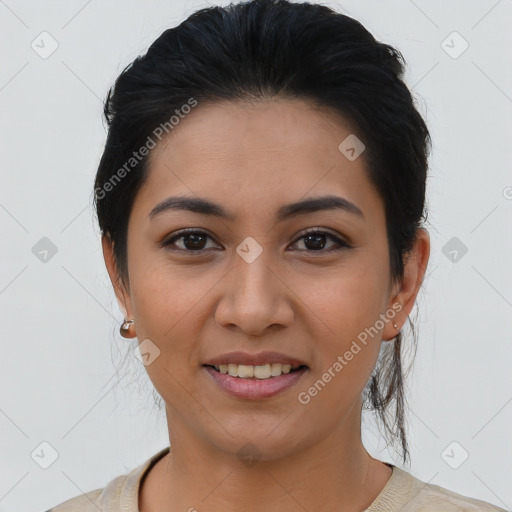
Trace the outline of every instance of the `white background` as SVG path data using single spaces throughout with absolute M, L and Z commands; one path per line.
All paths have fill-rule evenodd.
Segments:
M 168 444 L 165 418 L 154 405 L 152 387 L 141 364 L 134 357 L 118 372 L 123 355 L 134 347 L 117 334 L 121 316 L 104 266 L 98 229 L 91 209 L 93 180 L 106 135 L 101 118 L 103 98 L 120 71 L 166 29 L 176 25 L 207 2 L 172 1 L 23 1 L 0 0 L 0 105 L 1 155 L 0 222 L 2 250 L 0 272 L 1 349 L 0 370 L 0 512 L 42 511 L 82 492 L 102 487 L 116 476 L 128 472 Z M 379 39 L 399 48 L 408 62 L 407 82 L 413 89 L 434 139 L 427 195 L 432 251 L 426 280 L 412 316 L 419 334 L 419 347 L 409 387 L 411 465 L 403 468 L 425 481 L 511 509 L 512 505 L 512 384 L 511 375 L 512 283 L 512 219 L 511 126 L 512 122 L 511 1 L 361 1 L 323 2 L 358 19 Z M 369 415 L 363 438 L 371 455 L 402 467 L 394 451 L 387 449 Z M 58 452 L 58 458 L 47 470 L 37 466 L 30 454 L 45 440 Z M 45 30 L 58 42 L 58 50 L 43 60 L 30 45 Z M 470 456 L 457 470 L 449 466 L 441 454 L 455 440 Z M 58 252 L 44 264 L 31 251 L 42 237 L 50 238 Z M 469 249 L 456 263 L 443 254 L 443 246 L 455 236 Z M 463 41 L 451 32 L 457 31 L 470 46 L 455 59 L 444 50 L 459 52 Z M 452 456 L 461 457 L 456 446 Z

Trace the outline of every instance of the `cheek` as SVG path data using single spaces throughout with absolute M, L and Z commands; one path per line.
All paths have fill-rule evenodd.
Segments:
M 174 331 L 190 320 L 187 316 L 194 313 L 194 309 L 198 304 L 207 289 L 209 279 L 206 275 L 204 280 L 199 281 L 192 276 L 190 268 L 171 263 L 164 249 L 159 248 L 151 249 L 147 248 L 148 240 L 138 246 L 134 243 L 130 265 L 130 280 L 134 312 L 135 316 L 139 319 L 138 324 L 147 337 L 153 337 L 162 342 L 172 341 Z
M 308 305 L 317 318 L 314 338 L 320 359 L 321 374 L 329 369 L 337 375 L 335 379 L 339 384 L 346 379 L 354 383 L 357 387 L 363 385 L 371 374 L 380 350 L 382 322 L 378 322 L 381 314 L 385 312 L 387 277 L 380 266 L 372 264 L 372 259 L 362 256 L 349 266 L 324 281 L 317 291 L 309 294 Z M 344 367 L 341 371 L 336 362 Z M 343 359 L 340 364 L 339 357 Z
M 379 266 L 374 266 L 368 259 L 361 257 L 356 260 L 354 264 L 342 269 L 323 281 L 321 286 L 316 292 L 309 294 L 312 308 L 322 312 L 322 318 L 335 334 L 342 339 L 356 335 L 359 331 L 375 323 L 387 302 L 387 276 Z
M 317 322 L 314 339 L 318 362 L 310 378 L 299 390 L 303 394 L 298 398 L 301 404 L 309 403 L 311 417 L 330 416 L 334 423 L 340 420 L 340 416 L 345 414 L 360 397 L 375 367 L 381 346 L 381 334 L 371 331 L 370 327 L 375 325 L 381 312 L 380 305 L 382 301 L 378 299 L 380 290 L 372 287 L 360 288 L 361 281 L 356 278 L 357 286 L 351 286 L 346 282 L 341 292 L 339 288 L 329 288 L 317 299 L 323 301 L 323 307 L 325 322 Z
M 163 356 L 171 355 L 167 362 L 173 366 L 193 349 L 193 341 L 197 336 L 192 333 L 193 326 L 197 324 L 197 310 L 206 288 L 194 285 L 194 281 L 187 278 L 175 270 L 171 272 L 165 265 L 157 264 L 140 265 L 132 274 L 132 295 L 134 314 L 137 319 L 137 335 L 140 341 L 147 338 L 151 339 L 159 348 Z M 189 331 L 191 336 L 186 336 Z
M 202 322 L 198 316 L 202 298 L 206 289 L 194 287 L 189 280 L 175 272 L 166 272 L 165 267 L 150 267 L 138 276 L 133 277 L 134 285 L 132 295 L 135 315 L 137 319 L 137 336 L 140 342 L 148 339 L 158 347 L 158 356 L 145 369 L 156 390 L 168 405 L 189 402 L 190 394 L 195 395 L 201 391 L 195 388 L 194 379 L 191 379 L 191 365 L 196 365 L 199 357 L 197 340 L 201 338 L 197 328 Z

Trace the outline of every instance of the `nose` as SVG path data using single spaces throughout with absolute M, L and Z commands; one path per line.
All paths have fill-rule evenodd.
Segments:
M 269 330 L 286 327 L 291 325 L 294 315 L 291 299 L 294 295 L 281 276 L 269 266 L 267 259 L 261 254 L 256 260 L 249 263 L 241 259 L 226 276 L 222 283 L 221 298 L 218 303 L 215 316 L 219 325 L 233 329 L 235 327 L 240 329 L 245 335 L 262 336 Z

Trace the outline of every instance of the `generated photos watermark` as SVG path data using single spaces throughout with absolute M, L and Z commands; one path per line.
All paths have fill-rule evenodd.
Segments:
M 338 374 L 343 370 L 343 369 L 362 349 L 361 345 L 355 340 L 353 340 L 349 350 L 345 351 L 343 355 L 339 355 L 336 360 L 322 375 L 317 381 L 305 391 L 301 391 L 297 396 L 299 403 L 306 405 Z M 397 313 L 401 311 L 403 307 L 401 303 L 394 303 L 393 306 L 384 313 L 380 315 L 373 325 L 358 334 L 357 339 L 359 342 L 366 346 L 369 339 L 373 338 L 384 328 L 385 324 L 393 320 Z
M 152 132 L 153 138 L 150 134 L 147 138 L 146 141 L 138 150 L 133 152 L 130 158 L 100 187 L 96 187 L 95 191 L 95 195 L 98 200 L 105 198 L 108 192 L 111 192 L 119 182 L 149 154 L 150 150 L 155 148 L 157 144 L 156 139 L 161 142 L 165 134 L 169 134 L 179 123 L 199 102 L 193 98 L 189 98 L 189 100 L 178 109 L 175 109 L 175 115 L 173 115 L 165 122 L 156 127 Z

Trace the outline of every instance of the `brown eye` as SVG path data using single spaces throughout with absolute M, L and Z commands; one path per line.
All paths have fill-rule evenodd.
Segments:
M 336 236 L 320 229 L 315 229 L 302 233 L 295 243 L 296 245 L 299 241 L 304 240 L 304 244 L 306 248 L 307 252 L 330 252 L 344 248 L 349 248 L 348 244 Z M 334 241 L 334 248 L 332 246 L 325 250 L 326 242 L 327 238 Z
M 198 253 L 207 252 L 207 249 L 212 249 L 212 247 L 207 247 L 207 243 L 208 239 L 213 240 L 212 237 L 203 231 L 194 229 L 187 229 L 179 232 L 170 238 L 161 243 L 162 247 L 174 251 L 179 251 L 191 253 Z M 303 240 L 306 248 L 298 250 L 309 252 L 327 253 L 351 247 L 350 245 L 331 233 L 320 229 L 316 229 L 303 232 L 299 238 L 295 241 L 294 245 Z M 329 239 L 335 243 L 325 249 L 327 244 L 326 239 Z
M 162 242 L 162 246 L 171 250 L 180 250 L 188 252 L 200 252 L 205 250 L 203 249 L 209 249 L 206 246 L 207 240 L 212 238 L 208 234 L 202 231 L 194 230 L 185 230 L 177 234 L 171 238 Z M 175 241 L 182 240 L 181 245 L 176 247 Z

